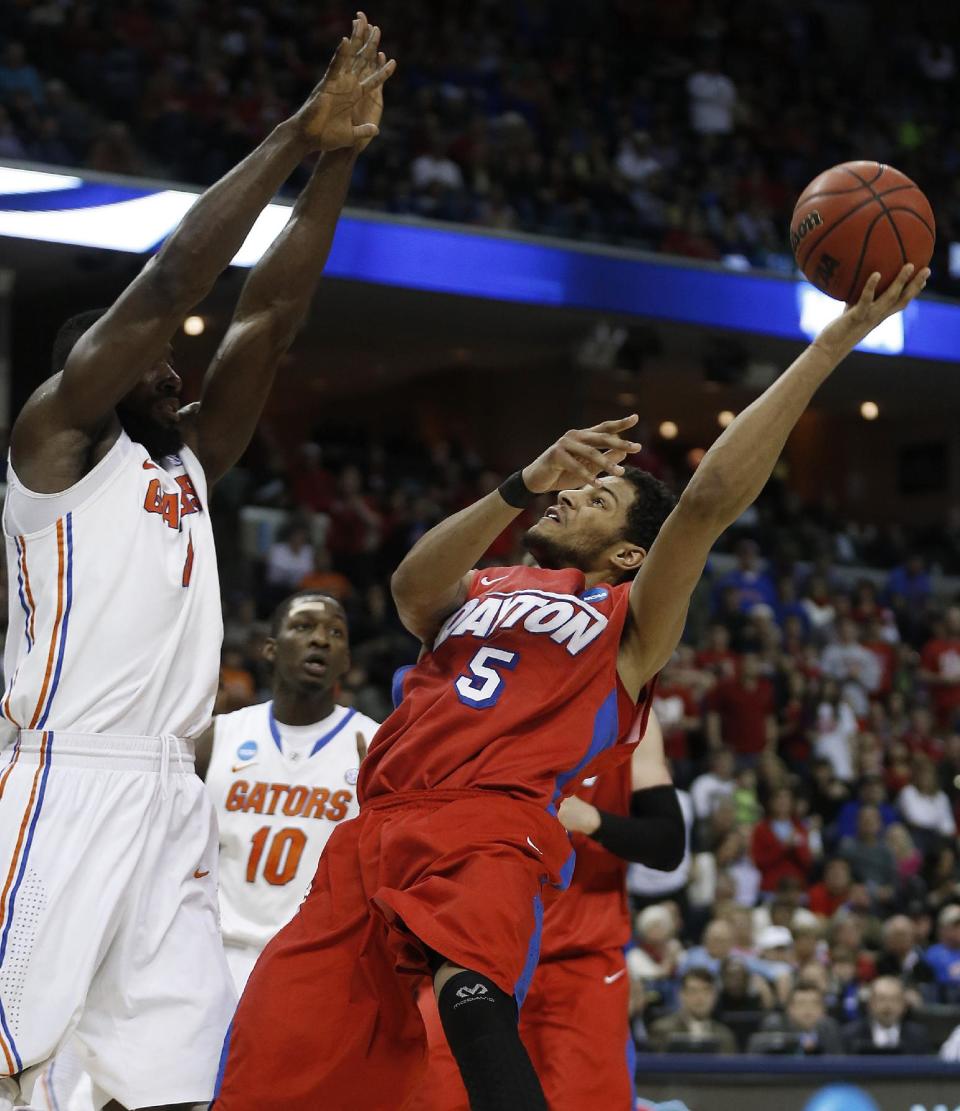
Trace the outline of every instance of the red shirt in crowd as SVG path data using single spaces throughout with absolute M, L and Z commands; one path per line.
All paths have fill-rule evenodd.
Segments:
M 812 863 L 812 856 L 809 848 L 807 832 L 800 822 L 791 819 L 791 838 L 789 842 L 781 841 L 774 830 L 774 823 L 766 819 L 754 827 L 751 849 L 754 862 L 761 873 L 761 889 L 766 892 L 776 891 L 784 878 L 795 878 L 805 885 Z
M 811 887 L 808 895 L 809 909 L 813 912 L 827 918 L 832 917 L 837 910 L 844 905 L 849 897 L 849 893 L 839 894 L 832 894 L 824 882 L 820 882 Z
M 883 696 L 889 694 L 892 688 L 894 672 L 896 663 L 896 650 L 893 645 L 886 641 L 881 640 L 863 641 L 863 646 L 876 656 L 880 664 L 880 684 L 876 694 Z
M 775 711 L 774 689 L 769 680 L 761 678 L 749 687 L 735 679 L 723 680 L 714 687 L 707 699 L 707 709 L 720 714 L 723 743 L 739 755 L 754 755 L 763 751 L 767 743 L 767 720 Z
M 662 728 L 665 754 L 670 760 L 686 760 L 689 754 L 688 739 L 688 730 L 681 724 L 677 724 L 684 718 L 696 718 L 699 712 L 696 698 L 689 688 L 676 683 L 658 683 L 653 702 L 653 707 Z
M 934 707 L 941 722 L 945 724 L 950 723 L 955 718 L 960 707 L 960 638 L 934 638 L 926 643 L 921 653 L 921 665 L 923 669 L 947 678 L 951 680 L 950 684 L 931 686 L 931 693 Z

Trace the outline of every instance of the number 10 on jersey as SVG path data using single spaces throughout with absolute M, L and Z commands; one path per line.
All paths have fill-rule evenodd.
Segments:
M 487 708 L 495 704 L 503 693 L 505 678 L 501 671 L 513 671 L 519 661 L 519 653 L 484 646 L 472 658 L 467 665 L 466 671 L 457 678 L 454 685 L 459 699 L 464 704 L 477 709 Z

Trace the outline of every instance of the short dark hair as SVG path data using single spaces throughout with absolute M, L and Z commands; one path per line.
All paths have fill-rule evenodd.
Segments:
M 713 988 L 717 987 L 714 975 L 707 969 L 703 967 L 695 967 L 689 969 L 682 975 L 681 982 L 681 987 L 685 987 L 690 980 L 697 980 Z
M 98 308 L 82 312 L 69 317 L 60 327 L 54 339 L 51 360 L 51 369 L 54 374 L 59 373 L 63 368 L 73 348 L 82 335 L 107 312 L 108 308 Z
M 664 483 L 647 471 L 633 467 L 625 467 L 622 477 L 633 486 L 635 496 L 628 508 L 624 538 L 648 551 L 656 538 L 663 524 L 676 504 L 676 497 Z
M 314 598 L 326 601 L 332 601 L 343 611 L 342 603 L 332 595 L 319 590 L 303 589 L 295 592 L 280 602 L 273 611 L 270 621 L 270 637 L 276 638 L 291 607 L 297 600 L 304 598 Z M 344 610 L 344 618 L 346 621 L 346 615 Z

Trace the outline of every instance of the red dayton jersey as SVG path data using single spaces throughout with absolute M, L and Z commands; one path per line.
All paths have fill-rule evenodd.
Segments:
M 394 691 L 397 709 L 381 726 L 361 767 L 359 789 L 361 803 L 386 794 L 436 788 L 496 789 L 547 806 L 572 790 L 587 769 L 625 758 L 627 750 L 596 765 L 595 760 L 628 735 L 637 710 L 617 678 L 617 655 L 628 610 L 629 585 L 586 587 L 583 572 L 571 569 L 555 571 L 524 567 L 487 568 L 474 574 L 467 600 L 443 625 L 430 651 L 402 675 L 402 691 Z
M 576 862 L 571 885 L 545 911 L 540 957 L 541 962 L 562 959 L 610 948 L 622 948 L 631 938 L 631 926 L 626 893 L 627 861 L 611 853 L 596 841 L 580 833 L 570 836 L 576 853 Z M 573 793 L 602 810 L 622 816 L 629 815 L 632 790 L 632 768 L 629 760 L 597 777 L 581 781 Z

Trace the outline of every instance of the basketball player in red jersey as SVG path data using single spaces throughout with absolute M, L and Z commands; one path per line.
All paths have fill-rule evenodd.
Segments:
M 664 753 L 662 732 L 653 713 L 630 760 L 596 777 L 589 777 L 559 806 L 559 820 L 572 835 L 576 864 L 571 884 L 545 911 L 539 964 L 520 1015 L 520 1035 L 540 1080 L 551 1111 L 582 1111 L 588 1107 L 611 1111 L 633 1111 L 635 1100 L 635 1053 L 628 1021 L 629 991 L 624 949 L 632 934 L 625 887 L 627 861 L 637 861 L 662 870 L 671 870 L 681 863 L 685 847 L 685 826 Z M 430 1064 L 425 1082 L 402 1111 L 470 1111 L 467 1095 L 442 1030 L 433 993 L 420 992 L 420 1003 L 430 1047 Z
M 409 977 L 432 971 L 443 1028 L 475 1111 L 545 1109 L 545 1097 L 518 1033 L 517 1012 L 536 966 L 544 885 L 561 885 L 569 875 L 570 839 L 555 817 L 556 807 L 581 781 L 629 755 L 628 738 L 646 687 L 670 656 L 682 632 L 689 600 L 714 541 L 758 495 L 812 394 L 861 339 L 920 292 L 928 273 L 905 267 L 887 292 L 874 299 L 879 274 L 872 275 L 861 300 L 828 326 L 772 387 L 736 418 L 708 452 L 675 507 L 662 484 L 645 472 L 621 466 L 640 447 L 624 438 L 637 416 L 569 432 L 498 489 L 427 532 L 401 563 L 391 583 L 401 619 L 425 644 L 420 660 L 403 679 L 403 701 L 378 732 L 360 772 L 361 816 L 334 832 L 299 915 L 269 944 L 251 976 L 225 1043 L 215 1107 L 220 1111 L 321 1106 L 330 1111 L 395 1111 L 413 1091 L 426 1065 L 425 1037 Z M 488 547 L 534 497 L 558 489 L 558 500 L 526 535 L 537 566 L 473 569 Z

